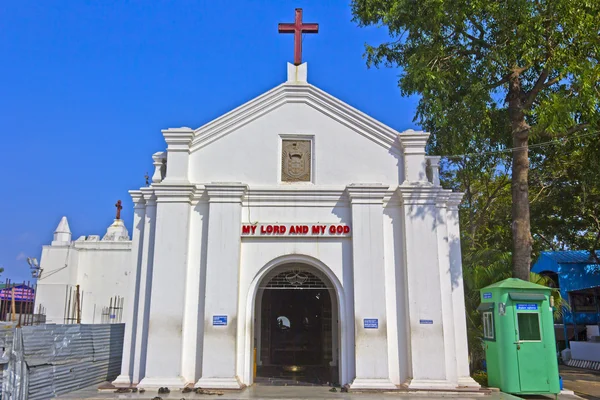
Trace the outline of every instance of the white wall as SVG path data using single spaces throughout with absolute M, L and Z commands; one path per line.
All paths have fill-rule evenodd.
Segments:
M 78 244 L 79 250 L 79 258 L 77 276 L 77 281 L 83 294 L 82 323 L 100 323 L 102 316 L 102 308 L 110 306 L 110 299 L 116 296 L 123 297 L 127 301 L 133 301 L 128 292 L 130 281 L 132 283 L 131 242 L 97 242 L 88 244 Z M 122 312 L 125 313 L 126 306 L 124 303 Z
M 241 182 L 251 185 L 278 185 L 281 165 L 280 147 L 280 135 L 291 134 L 314 135 L 313 165 L 315 166 L 313 183 L 317 185 L 336 185 L 358 182 L 398 184 L 402 169 L 400 156 L 398 148 L 386 148 L 363 136 L 347 126 L 333 119 L 307 104 L 289 103 L 283 105 L 274 111 L 258 118 L 214 142 L 191 153 L 189 167 L 189 181 L 194 182 Z
M 129 285 L 132 280 L 131 267 L 131 241 L 118 242 L 98 241 L 93 242 L 76 241 L 67 246 L 43 246 L 40 266 L 43 270 L 41 278 L 37 282 L 36 311 L 40 304 L 45 308 L 47 323 L 65 323 L 65 310 L 68 303 L 68 293 L 74 290 L 76 285 L 80 284 L 81 306 L 81 323 L 101 323 L 102 307 L 108 307 L 111 297 L 118 296 L 125 297 L 127 302 L 133 300 L 129 294 Z

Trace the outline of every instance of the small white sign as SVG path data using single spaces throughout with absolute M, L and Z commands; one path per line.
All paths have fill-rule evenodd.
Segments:
M 258 223 L 254 224 L 242 224 L 241 233 L 242 237 L 351 237 L 351 226 L 342 223 L 334 224 L 325 224 L 313 223 L 309 224 L 299 223 L 275 223 L 271 224 L 265 223 Z

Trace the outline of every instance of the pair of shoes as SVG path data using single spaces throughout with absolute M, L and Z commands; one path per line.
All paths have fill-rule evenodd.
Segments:
M 186 388 L 182 389 L 182 393 L 189 393 L 193 391 L 194 390 L 190 387 L 184 387 Z
M 158 394 L 166 394 L 170 393 L 170 390 L 166 387 L 161 387 L 160 389 L 159 387 Z

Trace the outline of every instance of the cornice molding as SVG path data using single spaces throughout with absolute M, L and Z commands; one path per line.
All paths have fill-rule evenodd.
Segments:
M 233 110 L 195 130 L 190 145 L 190 152 L 195 151 L 236 130 L 265 114 L 287 103 L 304 103 L 352 129 L 363 136 L 401 155 L 400 145 L 398 139 L 400 133 L 312 85 L 308 84 L 302 85 L 284 83 L 238 107 Z
M 400 194 L 403 205 L 435 205 L 438 194 L 441 189 L 440 187 L 435 187 L 429 183 L 404 183 L 399 186 L 397 190 Z
M 156 206 L 156 197 L 154 192 L 154 188 L 150 187 L 145 187 L 141 189 L 140 190 L 144 198 L 146 205 L 146 207 L 149 207 Z
M 143 194 L 141 190 L 130 190 L 129 193 L 131 197 L 134 204 L 134 209 L 145 209 L 146 205 L 146 202 L 143 196 Z
M 157 203 L 186 203 L 190 204 L 192 200 L 193 194 L 195 190 L 195 186 L 191 185 L 169 184 L 161 183 L 159 184 L 155 184 L 152 186 Z
M 244 199 L 244 206 L 289 206 L 294 207 L 309 206 L 320 206 L 327 205 L 331 206 L 348 205 L 348 200 L 346 195 L 344 186 L 328 187 L 299 187 L 253 187 L 249 188 Z
M 427 132 L 419 131 L 415 131 L 411 129 L 398 134 L 398 138 L 401 144 L 404 154 L 409 155 L 425 155 L 425 147 L 430 134 Z
M 458 192 L 453 192 L 449 194 L 448 205 L 448 210 L 453 211 L 458 211 L 458 208 L 461 202 L 464 195 L 464 193 Z
M 215 183 L 205 184 L 204 187 L 205 192 L 208 197 L 209 203 L 240 203 L 241 205 L 242 200 L 248 189 L 248 185 L 237 182 L 232 183 L 228 182 L 213 182 Z
M 346 187 L 346 191 L 352 205 L 359 204 L 383 204 L 384 197 L 386 197 L 389 186 L 381 184 L 351 184 Z
M 191 142 L 194 137 L 194 130 L 185 126 L 180 128 L 172 128 L 166 129 L 161 131 L 168 146 L 168 151 L 189 151 L 189 149 Z
M 448 206 L 448 201 L 450 197 L 452 191 L 448 190 L 441 189 L 438 193 L 437 197 L 436 198 L 436 207 L 441 208 L 447 208 Z

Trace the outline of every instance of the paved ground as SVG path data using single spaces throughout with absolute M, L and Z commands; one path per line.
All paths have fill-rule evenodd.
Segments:
M 168 394 L 159 395 L 155 392 L 123 394 L 118 394 L 111 392 L 98 392 L 95 386 L 93 387 L 58 397 L 58 399 L 76 399 L 95 400 L 118 399 L 129 399 L 150 400 L 158 396 L 162 399 L 183 399 L 187 400 L 211 398 L 217 400 L 272 399 L 333 399 L 356 400 L 394 399 L 407 400 L 448 399 L 481 400 L 516 400 L 520 398 L 499 392 L 494 392 L 490 395 L 455 393 L 451 394 L 445 393 L 434 394 L 430 393 L 350 393 L 330 392 L 328 387 L 305 387 L 297 386 L 291 387 L 255 386 L 240 392 L 226 392 L 222 395 L 212 395 L 184 394 L 175 391 Z M 562 395 L 558 399 L 579 399 L 575 396 Z M 534 399 L 551 399 L 551 397 L 538 396 Z
M 578 395 L 586 399 L 593 400 L 600 400 L 600 372 L 576 368 L 560 365 L 560 374 L 563 379 L 563 386 L 567 389 L 574 391 Z

